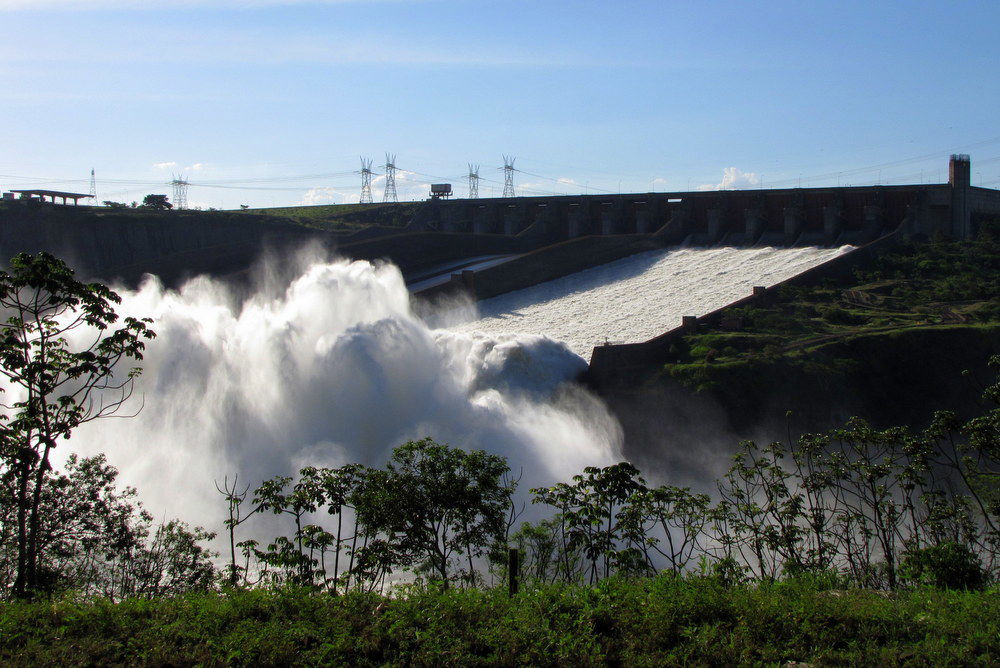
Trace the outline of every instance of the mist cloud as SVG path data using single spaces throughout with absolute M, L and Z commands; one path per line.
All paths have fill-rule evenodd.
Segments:
M 698 190 L 706 191 L 717 190 L 729 190 L 750 189 L 755 188 L 760 186 L 760 180 L 756 173 L 750 172 L 744 172 L 735 167 L 728 167 L 723 169 L 723 178 L 721 182 L 717 184 L 704 184 L 699 186 Z

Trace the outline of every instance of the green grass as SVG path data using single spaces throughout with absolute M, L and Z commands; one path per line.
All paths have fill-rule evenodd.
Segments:
M 822 664 L 984 665 L 1000 661 L 1000 594 L 919 590 L 890 595 L 864 591 L 830 592 L 801 583 L 726 588 L 711 580 L 678 580 L 665 576 L 647 580 L 609 580 L 595 587 L 571 586 L 528 587 L 512 600 L 501 589 L 436 591 L 411 589 L 391 598 L 356 593 L 339 598 L 299 591 L 259 591 L 195 595 L 159 601 L 11 603 L 0 605 L 0 661 L 6 664 L 273 665 L 283 664 L 438 665 L 662 665 L 808 662 Z
M 399 203 L 348 204 L 332 205 L 323 205 L 251 209 L 247 212 L 285 219 L 298 224 L 333 231 L 351 231 L 374 225 L 389 227 L 401 227 L 410 222 L 422 202 L 404 202 Z

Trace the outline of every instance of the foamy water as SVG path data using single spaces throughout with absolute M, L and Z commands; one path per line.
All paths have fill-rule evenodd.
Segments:
M 60 442 L 57 459 L 70 450 L 86 455 L 104 453 L 121 471 L 122 483 L 134 485 L 153 514 L 220 528 L 224 507 L 213 483 L 234 475 L 255 486 L 264 478 L 289 474 L 306 465 L 333 466 L 351 462 L 380 466 L 394 446 L 426 436 L 466 449 L 483 449 L 506 457 L 526 488 L 567 479 L 587 465 L 606 465 L 620 458 L 621 428 L 598 399 L 572 381 L 587 363 L 558 341 L 542 336 L 484 335 L 431 329 L 411 312 L 409 295 L 399 270 L 391 265 L 322 260 L 304 263 L 300 276 L 287 288 L 262 286 L 252 299 L 238 303 L 223 284 L 207 278 L 194 279 L 178 291 L 166 290 L 153 279 L 136 291 L 123 291 L 119 314 L 152 317 L 157 339 L 149 341 L 130 411 L 143 406 L 134 419 L 94 421 L 77 429 L 68 443 Z M 76 331 L 73 336 L 86 340 L 87 332 Z
M 306 260 L 291 286 L 261 285 L 254 297 L 239 303 L 223 284 L 206 278 L 193 279 L 179 291 L 166 290 L 154 279 L 135 291 L 123 290 L 119 314 L 153 318 L 157 338 L 149 343 L 131 408 L 143 407 L 132 419 L 98 421 L 79 428 L 55 453 L 105 454 L 121 471 L 121 482 L 136 486 L 153 514 L 219 528 L 224 507 L 213 483 L 228 475 L 252 483 L 308 465 L 381 464 L 394 446 L 426 435 L 462 448 L 481 448 L 507 457 L 525 488 L 568 479 L 587 465 L 605 465 L 621 458 L 622 429 L 600 400 L 570 381 L 586 368 L 585 356 L 599 339 L 639 341 L 677 325 L 682 315 L 703 313 L 749 293 L 752 285 L 770 285 L 843 251 L 814 249 L 682 250 L 646 253 L 481 303 L 482 317 L 448 329 L 433 329 L 413 313 L 404 279 L 394 266 L 346 261 Z M 8 401 L 17 401 L 17 388 L 8 388 Z M 73 335 L 83 341 L 89 333 L 78 329 Z
M 808 248 L 736 248 L 680 249 L 642 253 L 525 289 L 478 302 L 480 317 L 454 326 L 454 331 L 466 333 L 479 332 L 488 336 L 527 334 L 545 335 L 565 343 L 578 354 L 589 359 L 592 348 L 607 340 L 620 343 L 645 341 L 679 325 L 683 315 L 702 315 L 750 294 L 754 285 L 771 286 L 851 249 L 846 246 L 838 249 Z

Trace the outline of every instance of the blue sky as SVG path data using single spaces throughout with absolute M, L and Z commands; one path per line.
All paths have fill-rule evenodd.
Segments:
M 1000 39 L 1000 2 L 658 2 L 390 0 L 0 0 L 0 133 L 0 188 L 42 186 L 86 191 L 91 167 L 97 171 L 99 198 L 132 201 L 149 192 L 167 192 L 174 173 L 189 178 L 191 205 L 225 207 L 357 201 L 359 155 L 383 163 L 386 150 L 395 153 L 401 197 L 424 198 L 427 183 L 447 177 L 464 196 L 467 162 L 480 164 L 481 196 L 501 193 L 501 154 L 515 155 L 520 193 L 681 190 L 703 187 L 759 187 L 945 181 L 949 152 L 971 153 L 974 183 L 1000 185 Z

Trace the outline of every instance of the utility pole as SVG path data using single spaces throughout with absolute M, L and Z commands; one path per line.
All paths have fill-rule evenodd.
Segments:
M 515 158 L 511 156 L 503 155 L 504 165 L 504 188 L 502 197 L 507 198 L 511 198 L 515 197 L 514 182 L 514 164 Z
M 479 183 L 479 164 L 474 165 L 471 163 L 468 164 L 468 199 L 478 199 L 479 195 L 478 189 Z
M 362 168 L 360 172 L 362 178 L 361 191 L 359 202 L 362 204 L 369 204 L 373 202 L 371 187 L 372 171 L 372 160 L 360 157 Z
M 189 184 L 184 176 L 174 176 L 171 184 L 173 188 L 173 203 L 175 209 L 187 209 L 187 191 Z
M 398 202 L 395 180 L 395 175 L 396 167 L 394 163 L 395 159 L 395 155 L 386 154 L 385 173 L 386 178 L 383 196 L 383 202 Z

